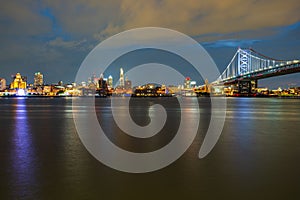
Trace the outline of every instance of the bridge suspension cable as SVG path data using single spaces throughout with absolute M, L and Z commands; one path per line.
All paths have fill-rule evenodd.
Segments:
M 252 48 L 249 48 L 250 51 L 258 55 L 259 56 L 263 57 L 269 60 L 272 60 L 282 62 L 283 62 L 287 60 L 281 60 L 272 58 L 263 54 L 258 52 Z
M 285 61 L 271 58 L 260 53 L 251 48 L 249 49 L 243 49 L 239 48 L 236 52 L 224 71 L 219 77 L 216 82 L 220 82 L 232 79 L 234 79 L 241 76 L 249 75 L 262 71 L 274 69 L 287 64 L 292 61 Z

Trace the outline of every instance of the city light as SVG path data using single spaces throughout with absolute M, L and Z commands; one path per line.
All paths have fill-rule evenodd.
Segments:
M 17 92 L 17 96 L 25 96 L 26 94 L 24 89 L 18 89 Z
M 253 85 L 251 82 L 270 77 L 299 72 L 299 60 L 277 62 L 276 60 L 270 60 L 260 54 L 263 58 L 255 56 L 256 52 L 252 50 L 246 51 L 239 49 L 227 67 L 219 78 L 215 81 L 209 83 L 207 82 L 203 85 L 196 85 L 196 81 L 192 80 L 189 76 L 182 80 L 183 84 L 175 85 L 163 85 L 160 87 L 155 87 L 149 83 L 139 87 L 132 86 L 132 81 L 128 79 L 123 68 L 119 67 L 119 79 L 115 81 L 118 83 L 114 85 L 112 76 L 105 77 L 102 72 L 98 77 L 95 73 L 90 77 L 86 77 L 86 81 L 82 81 L 79 83 L 71 83 L 65 84 L 61 81 L 53 84 L 44 84 L 44 75 L 40 72 L 34 73 L 34 83 L 27 83 L 27 77 L 17 73 L 11 76 L 12 80 L 10 84 L 6 84 L 6 80 L 0 77 L 0 96 L 64 96 L 68 97 L 81 96 L 98 96 L 102 97 L 115 96 L 199 96 L 209 96 L 211 92 L 215 95 L 235 96 L 237 93 L 240 96 L 254 96 L 261 95 L 261 88 L 256 84 Z M 289 87 L 288 90 L 278 91 L 277 90 L 265 92 L 264 96 L 300 96 L 300 87 Z M 223 90 L 210 90 L 214 87 L 223 85 Z M 269 64 L 273 62 L 273 66 Z

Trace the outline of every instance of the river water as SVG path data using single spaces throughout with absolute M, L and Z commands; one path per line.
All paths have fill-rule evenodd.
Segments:
M 202 159 L 198 158 L 199 150 L 208 127 L 210 116 L 210 103 L 208 98 L 198 98 L 201 115 L 198 133 L 193 143 L 179 159 L 170 165 L 160 170 L 148 173 L 134 174 L 117 171 L 102 164 L 91 155 L 81 143 L 74 124 L 71 98 L 0 98 L 0 199 L 133 199 L 284 199 L 300 199 L 300 99 L 260 98 L 227 98 L 227 108 L 225 125 L 219 140 L 209 155 Z M 98 119 L 108 133 L 109 138 L 116 144 L 124 149 L 135 152 L 148 152 L 161 148 L 171 140 L 176 133 L 180 119 L 180 110 L 176 98 L 138 99 L 131 100 L 130 107 L 131 116 L 136 123 L 143 126 L 149 122 L 147 107 L 158 102 L 167 108 L 168 119 L 165 132 L 161 133 L 151 140 L 133 140 L 129 138 L 116 128 L 110 110 L 110 99 L 98 98 L 95 101 Z M 194 103 L 189 106 L 193 109 Z M 76 112 L 80 112 L 80 106 Z

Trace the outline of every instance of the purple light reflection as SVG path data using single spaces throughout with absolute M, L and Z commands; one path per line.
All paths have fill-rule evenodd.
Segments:
M 12 150 L 12 158 L 11 156 L 12 164 L 11 168 L 13 172 L 12 175 L 12 183 L 14 190 L 14 195 L 13 193 L 15 199 L 24 198 L 29 198 L 35 190 L 36 186 L 35 169 L 36 166 L 35 161 L 36 158 L 34 148 L 33 150 L 32 138 L 30 129 L 30 125 L 28 121 L 27 115 L 26 104 L 26 98 L 17 98 L 16 101 L 13 112 L 14 112 L 14 120 L 15 124 L 13 134 L 12 145 L 13 143 Z

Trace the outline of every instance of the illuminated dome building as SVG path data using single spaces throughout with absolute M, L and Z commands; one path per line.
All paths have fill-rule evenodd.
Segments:
M 26 89 L 27 85 L 26 79 L 28 78 L 25 77 L 20 75 L 20 73 L 18 73 L 13 77 L 13 81 L 10 85 L 10 89 Z

